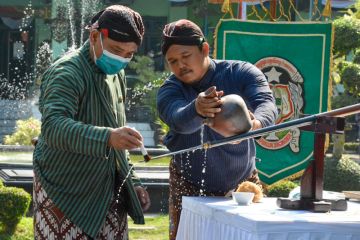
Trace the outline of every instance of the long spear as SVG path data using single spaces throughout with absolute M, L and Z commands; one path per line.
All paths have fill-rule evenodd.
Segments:
M 193 151 L 200 149 L 208 149 L 228 144 L 232 142 L 245 140 L 247 139 L 260 137 L 269 133 L 281 131 L 298 127 L 302 127 L 312 125 L 317 119 L 317 118 L 326 116 L 331 117 L 343 117 L 355 114 L 360 112 L 360 104 L 355 104 L 346 107 L 340 108 L 330 111 L 316 114 L 293 120 L 275 125 L 251 131 L 241 134 L 210 142 L 207 142 L 203 144 L 189 148 L 168 153 L 152 157 L 151 159 L 155 159 L 159 158 L 183 153 Z

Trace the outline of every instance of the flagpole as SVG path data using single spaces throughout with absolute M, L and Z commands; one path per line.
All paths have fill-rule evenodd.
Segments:
M 243 12 L 242 6 L 243 8 L 242 4 L 243 0 L 239 0 L 238 3 L 238 10 L 237 17 L 238 19 L 242 19 L 244 17 L 242 16 L 243 14 L 242 10 Z
M 277 7 L 276 1 L 278 0 L 271 0 L 270 5 L 270 17 L 272 21 L 275 21 L 276 17 L 276 5 Z
M 309 13 L 309 21 L 312 21 L 313 11 L 313 0 L 310 0 Z

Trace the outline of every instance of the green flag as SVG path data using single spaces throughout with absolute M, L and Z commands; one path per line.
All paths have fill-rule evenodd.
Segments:
M 332 23 L 283 23 L 244 21 L 229 19 L 222 19 L 218 24 L 215 36 L 215 59 L 236 59 L 250 62 L 257 66 L 266 76 L 274 95 L 279 114 L 276 124 L 298 118 L 307 115 L 327 111 L 332 37 Z M 257 157 L 262 160 L 256 164 L 259 171 L 261 180 L 266 184 L 270 184 L 294 174 L 306 168 L 309 162 L 313 159 L 314 133 L 302 131 L 296 128 L 266 135 L 257 140 Z

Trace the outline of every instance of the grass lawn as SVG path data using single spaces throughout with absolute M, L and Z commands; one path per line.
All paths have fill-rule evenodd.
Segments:
M 129 217 L 129 239 L 134 240 L 165 240 L 169 239 L 168 233 L 169 225 L 169 219 L 168 215 L 159 215 L 150 217 L 145 216 L 145 225 L 135 225 L 133 224 L 131 219 Z
M 145 220 L 146 224 L 144 225 L 134 225 L 129 217 L 129 239 L 134 240 L 163 240 L 168 239 L 168 215 L 156 215 L 154 216 L 145 216 Z M 34 239 L 33 232 L 33 218 L 29 217 L 24 217 L 17 226 L 13 235 L 5 234 L 3 229 L 0 224 L 0 240 L 29 240 Z

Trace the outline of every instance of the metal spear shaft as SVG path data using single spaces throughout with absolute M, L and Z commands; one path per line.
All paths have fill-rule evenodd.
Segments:
M 291 129 L 295 127 L 302 127 L 310 125 L 314 123 L 318 117 L 328 116 L 335 117 L 343 117 L 355 114 L 360 112 L 360 104 L 356 104 L 341 108 L 330 111 L 312 115 L 297 119 L 271 126 L 259 129 L 230 137 L 229 137 L 211 142 L 207 142 L 201 145 L 196 146 L 189 148 L 168 153 L 152 157 L 152 159 L 155 159 L 168 156 L 173 155 L 179 154 L 204 148 L 207 149 L 216 147 L 231 143 L 231 142 L 240 141 L 252 138 L 257 138 L 272 132 L 276 132 L 284 130 Z

